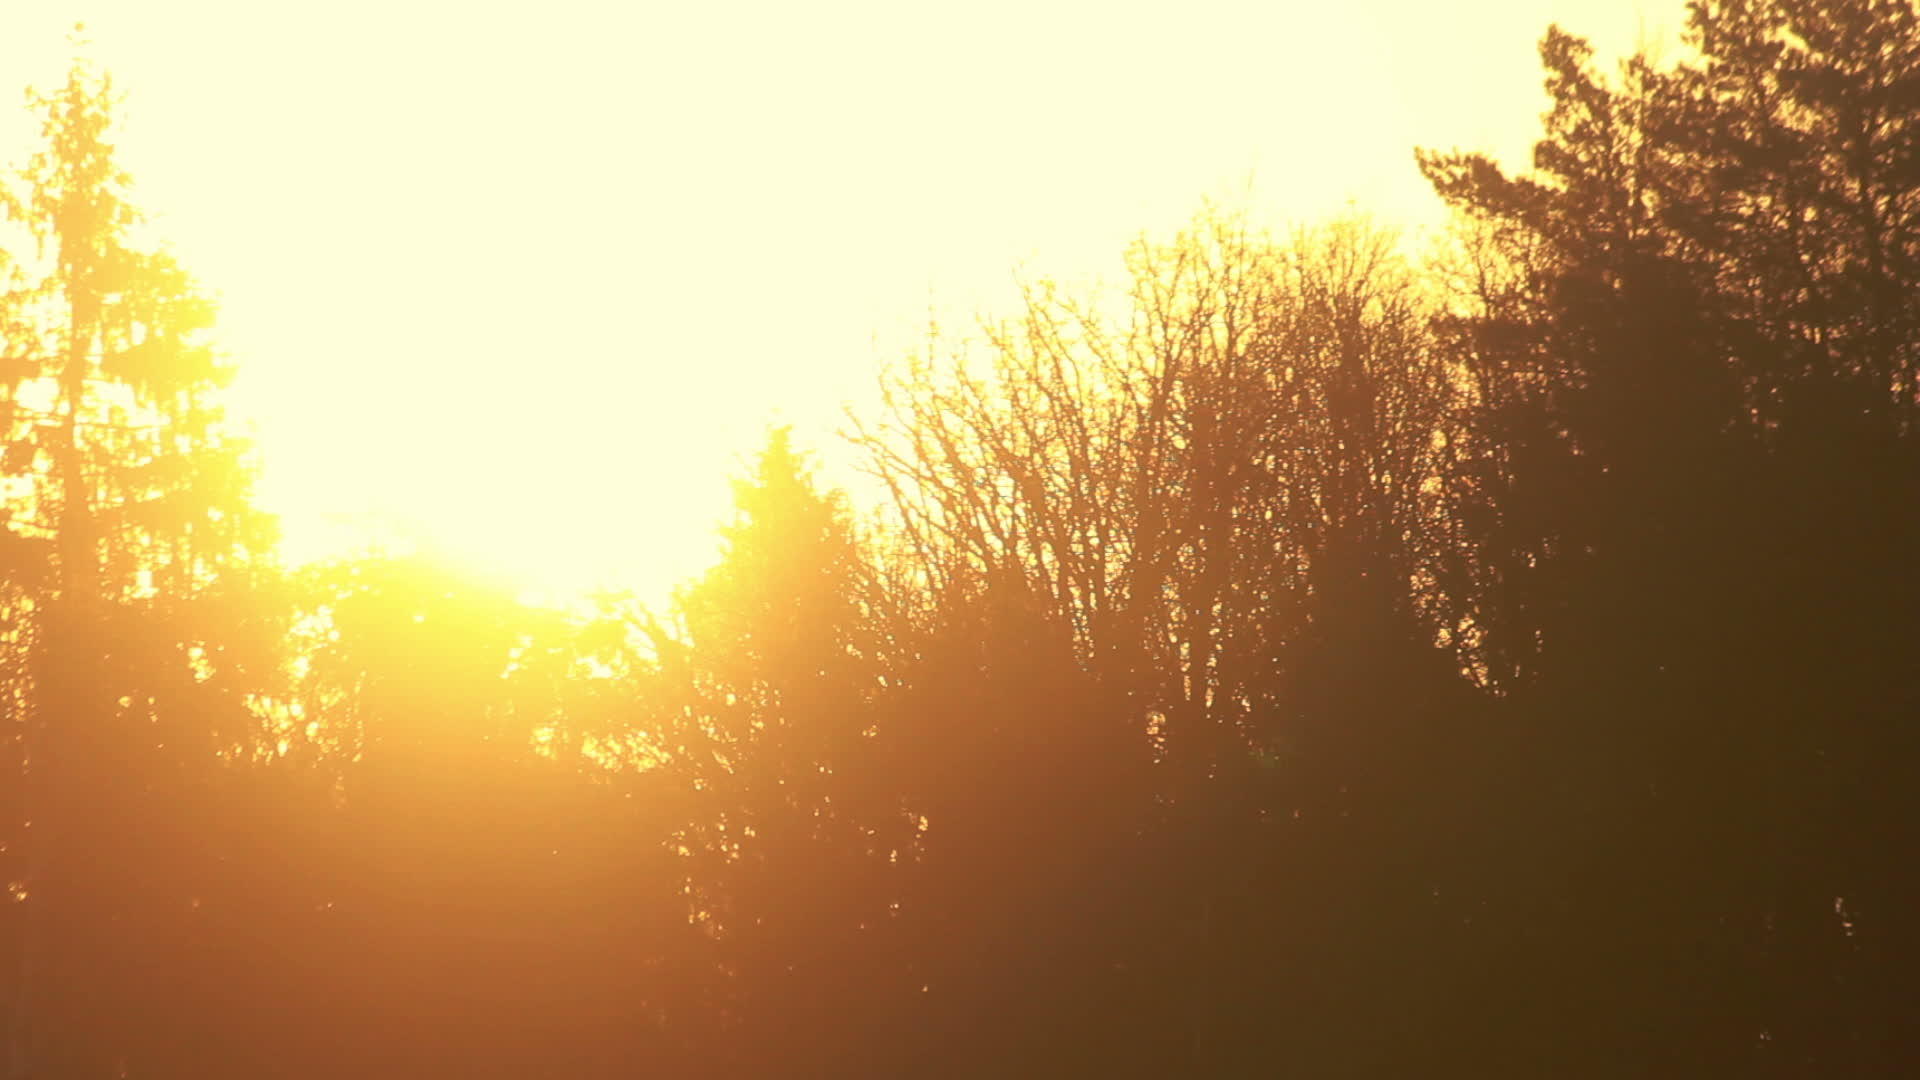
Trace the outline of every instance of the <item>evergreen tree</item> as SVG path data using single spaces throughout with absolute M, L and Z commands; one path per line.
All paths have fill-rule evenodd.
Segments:
M 691 814 L 681 838 L 694 917 L 713 933 L 728 980 L 716 990 L 738 1021 L 715 1063 L 750 1076 L 788 1069 L 840 1073 L 881 1049 L 862 1045 L 863 1035 L 886 1030 L 877 1017 L 896 1007 L 908 990 L 896 960 L 898 908 L 887 882 L 912 843 L 913 827 L 890 779 L 875 767 L 883 667 L 865 596 L 870 574 L 839 495 L 820 492 L 785 429 L 774 430 L 751 479 L 735 484 L 737 519 L 723 530 L 725 549 L 720 564 L 675 599 L 680 636 L 655 631 L 663 696 L 655 729 L 670 773 L 686 786 Z
M 1886 975 L 1911 961 L 1910 886 L 1884 870 L 1884 854 L 1911 842 L 1912 686 L 1894 674 L 1920 637 L 1905 552 L 1919 539 L 1920 471 L 1911 441 L 1914 183 L 1911 164 L 1913 9 L 1902 2 L 1694 4 L 1688 39 L 1698 55 L 1666 71 L 1636 58 L 1615 82 L 1593 72 L 1585 43 L 1555 28 L 1542 45 L 1553 103 L 1531 177 L 1510 177 L 1483 156 L 1424 154 L 1421 163 L 1443 196 L 1485 227 L 1482 265 L 1498 268 L 1452 336 L 1476 406 L 1452 469 L 1463 537 L 1452 572 L 1475 663 L 1505 696 L 1517 769 L 1503 799 L 1533 812 L 1506 825 L 1516 857 L 1499 886 L 1500 924 L 1531 929 L 1500 944 L 1535 1016 L 1534 1068 L 1581 1044 L 1624 1070 L 1689 1061 L 1703 1071 L 1875 1071 L 1899 1056 Z
M 0 312 L 6 335 L 0 393 L 0 435 L 5 448 L 9 605 L 18 627 L 8 644 L 27 651 L 7 700 L 18 720 L 18 802 L 7 825 L 24 903 L 10 906 L 23 950 L 11 1041 L 15 1064 L 67 1075 L 102 1075 L 137 1036 L 144 1004 L 131 973 L 151 964 L 161 936 L 149 922 L 153 898 L 178 889 L 195 805 L 203 804 L 207 771 L 255 736 L 246 700 L 278 677 L 274 618 L 259 600 L 271 530 L 248 506 L 244 445 L 223 432 L 213 395 L 231 373 L 204 342 L 213 308 L 169 256 L 138 246 L 139 219 L 111 144 L 113 93 L 108 79 L 78 62 L 59 91 L 33 97 L 45 144 L 4 199 L 9 218 L 34 245 L 32 257 L 17 257 Z

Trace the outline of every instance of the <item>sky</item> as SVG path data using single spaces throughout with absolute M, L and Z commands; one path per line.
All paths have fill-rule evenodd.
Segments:
M 929 315 L 1009 310 L 1016 270 L 1074 278 L 1111 274 L 1136 234 L 1169 235 L 1213 197 L 1278 228 L 1358 209 L 1416 229 L 1441 217 L 1413 164 L 1414 146 L 1482 150 L 1524 167 L 1545 101 L 1535 45 L 1551 21 L 1592 39 L 1606 59 L 1675 38 L 1684 11 L 1678 0 L 1547 0 L 1104 4 L 1051 2 L 526 3 L 18 1 L 0 7 L 0 83 L 57 85 L 76 20 L 127 97 L 119 148 L 154 230 L 221 303 L 220 347 L 240 368 L 229 406 L 261 446 L 260 502 L 282 515 L 291 556 L 324 555 L 393 532 L 535 588 L 565 590 L 603 579 L 655 595 L 713 563 L 730 487 L 771 424 L 791 424 L 835 478 L 849 456 L 836 437 L 844 408 L 870 399 L 878 367 L 910 350 Z M 0 160 L 20 164 L 33 149 L 34 122 L 24 109 L 0 111 Z

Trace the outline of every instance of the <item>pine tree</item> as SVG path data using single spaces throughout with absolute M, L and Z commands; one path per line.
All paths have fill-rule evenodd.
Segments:
M 691 815 L 682 838 L 695 917 L 716 934 L 720 961 L 732 975 L 720 991 L 745 1026 L 728 1053 L 747 1071 L 845 1072 L 861 1049 L 847 1031 L 878 1031 L 873 1016 L 906 1000 L 903 969 L 887 960 L 898 944 L 887 879 L 911 843 L 913 828 L 888 776 L 877 767 L 884 669 L 866 597 L 870 571 L 838 492 L 821 492 L 786 429 L 773 431 L 751 477 L 735 484 L 736 520 L 723 529 L 724 553 L 718 565 L 675 599 L 681 634 L 656 633 L 659 737 L 667 771 L 686 787 Z
M 1912 168 L 1920 23 L 1905 0 L 1734 0 L 1693 4 L 1687 34 L 1696 54 L 1667 69 L 1636 57 L 1612 80 L 1594 70 L 1586 43 L 1554 27 L 1541 45 L 1553 104 L 1529 175 L 1511 176 L 1483 156 L 1423 153 L 1420 162 L 1438 191 L 1480 229 L 1481 288 L 1450 331 L 1474 407 L 1450 471 L 1462 540 L 1449 575 L 1473 643 L 1468 658 L 1505 697 L 1511 777 L 1503 801 L 1533 810 L 1489 825 L 1509 837 L 1508 881 L 1486 886 L 1500 926 L 1527 927 L 1554 952 L 1489 933 L 1511 962 L 1509 1015 L 1535 1008 L 1533 1072 L 1567 1044 L 1607 1046 L 1615 1072 L 1685 1058 L 1706 1071 L 1876 1071 L 1897 1055 L 1886 994 L 1914 953 L 1911 886 L 1886 869 L 1888 853 L 1911 847 L 1914 689 L 1898 672 L 1920 638 L 1908 555 L 1920 538 L 1920 459 L 1911 440 L 1920 175 Z
M 231 374 L 206 342 L 214 309 L 170 255 L 141 245 L 141 221 L 111 139 L 116 98 L 108 77 L 77 61 L 61 89 L 30 97 L 42 120 L 43 147 L 4 195 L 6 213 L 30 248 L 15 257 L 0 310 L 5 336 L 0 372 L 0 439 L 5 445 L 6 568 L 12 648 L 25 651 L 6 699 L 17 720 L 19 800 L 7 825 L 10 850 L 21 853 L 15 910 L 25 954 L 11 1035 L 15 1065 L 68 1075 L 99 1075 L 136 1037 L 141 1011 L 135 987 L 145 910 L 184 869 L 177 862 L 208 772 L 254 735 L 246 700 L 278 677 L 272 616 L 261 604 L 271 526 L 247 505 L 246 446 L 223 431 L 216 393 Z M 100 1038 L 99 1016 L 117 1015 L 115 1034 Z

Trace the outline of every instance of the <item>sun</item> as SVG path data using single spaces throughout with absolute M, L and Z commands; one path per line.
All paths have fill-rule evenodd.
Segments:
M 323 410 L 272 410 L 256 430 L 260 451 L 259 502 L 281 519 L 284 555 L 293 562 L 330 558 L 372 547 L 425 554 L 532 594 L 567 599 L 600 589 L 627 590 L 658 602 L 717 558 L 715 527 L 727 510 L 725 475 L 709 447 L 689 447 L 680 460 L 700 463 L 682 468 L 631 427 L 542 406 L 540 391 L 468 394 L 454 407 L 433 392 L 391 396 L 384 408 L 353 406 L 354 423 L 341 424 Z M 689 517 L 706 522 L 705 529 L 686 528 Z

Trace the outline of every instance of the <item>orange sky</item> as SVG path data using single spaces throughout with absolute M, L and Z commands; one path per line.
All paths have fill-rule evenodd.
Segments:
M 59 79 L 75 18 L 87 20 L 95 54 L 131 93 L 122 148 L 139 196 L 186 265 L 223 298 L 221 342 L 243 367 L 233 403 L 263 445 L 262 501 L 283 514 L 295 554 L 325 551 L 374 519 L 414 531 L 459 557 L 559 589 L 606 576 L 654 592 L 710 563 L 732 473 L 772 420 L 797 424 L 801 442 L 830 452 L 841 405 L 866 396 L 877 363 L 908 348 L 931 303 L 952 313 L 1005 304 L 1016 265 L 1070 275 L 1107 272 L 1133 233 L 1176 228 L 1208 194 L 1246 200 L 1267 223 L 1324 217 L 1351 201 L 1393 222 L 1434 221 L 1437 209 L 1411 164 L 1413 145 L 1484 149 L 1523 162 L 1544 103 L 1534 45 L 1550 20 L 1593 37 L 1607 54 L 1672 36 L 1682 15 L 1679 0 L 1326 3 L 654 3 L 280 4 L 122 1 L 13 4 L 0 12 L 0 72 L 18 85 Z M 18 162 L 32 143 L 29 116 L 0 115 L 0 157 Z

